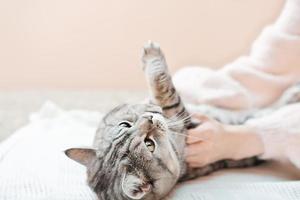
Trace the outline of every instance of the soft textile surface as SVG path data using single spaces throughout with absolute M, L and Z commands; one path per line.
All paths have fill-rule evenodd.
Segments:
M 66 148 L 77 146 L 89 146 L 92 142 L 94 133 L 101 117 L 101 113 L 88 111 L 65 111 L 57 107 L 54 103 L 48 102 L 43 106 L 39 112 L 31 115 L 29 124 L 19 130 L 10 138 L 1 144 L 0 149 L 0 200 L 88 200 L 97 199 L 86 185 L 85 180 L 85 168 L 66 157 L 63 152 Z M 288 168 L 282 169 L 274 164 L 270 164 L 254 168 L 239 170 L 225 170 L 178 186 L 176 190 L 170 195 L 170 199 L 186 199 L 217 200 L 228 199 L 232 200 L 239 199 L 247 199 L 300 200 L 300 183 L 293 180 L 298 176 Z
M 186 102 L 191 101 L 195 104 L 200 104 L 204 103 L 230 109 L 254 109 L 267 106 L 277 100 L 286 89 L 296 83 L 300 82 L 300 4 L 300 0 L 286 0 L 285 6 L 277 20 L 272 24 L 264 28 L 262 32 L 254 42 L 248 55 L 244 55 L 237 58 L 232 62 L 227 64 L 223 67 L 216 71 L 209 68 L 193 67 L 182 68 L 173 78 L 174 84 L 181 96 Z

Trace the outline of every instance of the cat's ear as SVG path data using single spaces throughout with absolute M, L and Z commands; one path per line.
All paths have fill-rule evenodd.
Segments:
M 125 174 L 122 181 L 122 189 L 125 195 L 131 199 L 137 199 L 135 200 L 141 199 L 147 194 L 151 191 L 152 187 L 151 184 L 147 183 L 146 183 L 138 177 L 134 175 L 129 174 Z
M 87 167 L 95 158 L 96 160 L 96 151 L 94 149 L 84 148 L 72 148 L 65 150 L 65 154 L 70 158 Z

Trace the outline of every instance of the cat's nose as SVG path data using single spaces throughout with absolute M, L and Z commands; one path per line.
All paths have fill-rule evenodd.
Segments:
M 144 131 L 148 131 L 149 129 L 153 128 L 154 120 L 154 119 L 153 115 L 147 114 L 146 114 L 142 116 L 140 122 L 139 129 Z
M 152 124 L 153 124 L 153 120 L 154 116 L 151 114 L 147 113 L 148 114 L 144 114 L 142 117 L 145 119 L 148 119 L 146 120 Z

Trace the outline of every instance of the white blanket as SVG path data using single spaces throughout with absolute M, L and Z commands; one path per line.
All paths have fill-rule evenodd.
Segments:
M 85 111 L 64 111 L 51 102 L 47 102 L 39 112 L 31 115 L 29 124 L 15 132 L 15 134 L 0 145 L 0 200 L 95 200 L 96 197 L 86 184 L 85 168 L 66 157 L 62 151 L 70 147 L 87 146 L 91 145 L 96 128 L 101 118 L 101 114 L 97 112 Z M 270 164 L 254 168 L 239 170 L 225 170 L 178 186 L 170 196 L 170 199 L 174 199 L 229 200 L 245 199 L 300 200 L 300 183 L 291 180 L 297 177 L 293 171 L 283 170 L 274 164 Z

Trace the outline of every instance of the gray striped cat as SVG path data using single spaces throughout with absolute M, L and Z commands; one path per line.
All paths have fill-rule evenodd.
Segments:
M 192 122 L 189 114 L 174 87 L 167 66 L 164 55 L 157 44 L 150 42 L 144 48 L 142 59 L 144 70 L 150 91 L 151 102 L 146 104 L 121 105 L 115 108 L 106 115 L 102 120 L 95 136 L 93 149 L 74 148 L 66 150 L 65 154 L 72 159 L 86 166 L 87 170 L 88 184 L 97 195 L 100 200 L 130 200 L 134 199 L 153 200 L 158 200 L 163 198 L 170 192 L 177 182 L 208 174 L 219 169 L 235 167 L 246 167 L 255 165 L 261 162 L 256 157 L 239 160 L 223 160 L 209 165 L 205 167 L 193 169 L 189 168 L 184 159 L 184 151 L 187 129 L 195 126 L 196 124 Z M 208 106 L 198 107 L 193 107 L 197 110 L 207 114 L 223 122 L 234 124 L 238 124 L 242 123 L 248 119 L 270 112 L 275 108 L 288 103 L 293 103 L 300 100 L 300 86 L 297 85 L 283 96 L 279 102 L 270 108 L 260 111 L 234 112 Z

